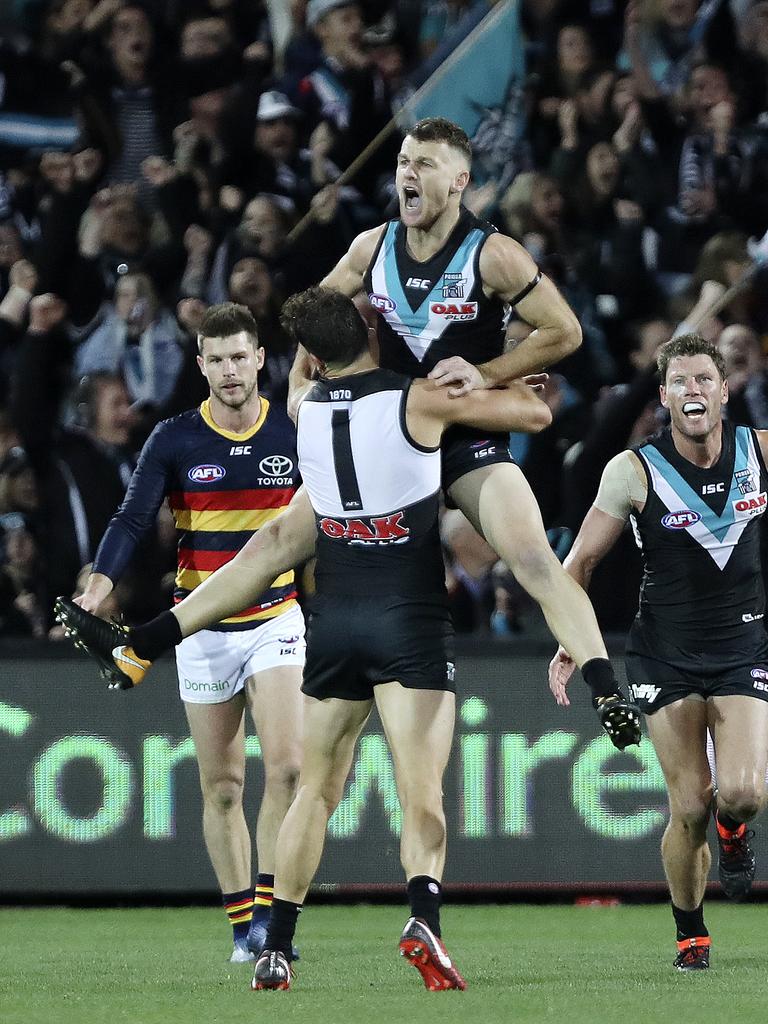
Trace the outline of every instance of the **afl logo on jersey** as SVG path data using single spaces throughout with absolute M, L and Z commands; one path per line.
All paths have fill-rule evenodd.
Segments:
M 292 460 L 286 456 L 280 455 L 272 455 L 261 460 L 259 464 L 259 470 L 263 473 L 271 477 L 284 477 L 291 473 L 293 466 Z
M 430 306 L 430 311 L 432 315 L 440 317 L 446 320 L 455 321 L 468 321 L 477 319 L 478 306 L 478 302 L 451 303 L 439 302 L 433 302 Z
M 374 309 L 383 314 L 394 312 L 397 307 L 395 302 L 387 296 L 374 293 L 370 293 L 369 296 L 369 300 Z
M 660 523 L 667 529 L 674 530 L 685 529 L 695 524 L 701 520 L 701 514 L 689 509 L 685 509 L 674 512 L 670 512 L 663 516 Z
M 221 466 L 214 464 L 202 464 L 192 468 L 188 472 L 188 478 L 192 481 L 198 483 L 211 483 L 222 479 L 226 474 L 226 470 Z

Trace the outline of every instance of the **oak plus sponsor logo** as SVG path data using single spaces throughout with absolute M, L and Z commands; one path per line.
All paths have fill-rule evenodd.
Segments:
M 387 296 L 375 293 L 369 293 L 369 301 L 374 309 L 383 314 L 394 312 L 397 308 L 396 302 Z
M 461 302 L 457 303 L 447 302 L 432 302 L 430 305 L 430 313 L 434 316 L 450 321 L 456 321 L 460 322 L 476 320 L 478 313 L 478 302 Z
M 666 513 L 661 519 L 661 525 L 667 529 L 672 530 L 682 530 L 694 525 L 701 520 L 701 515 L 693 510 L 686 509 Z
M 192 482 L 199 483 L 210 483 L 215 482 L 224 478 L 226 474 L 226 470 L 222 466 L 215 464 L 201 464 L 191 468 L 188 472 L 188 477 Z
M 262 459 L 259 464 L 259 470 L 264 476 L 258 479 L 258 484 L 262 486 L 290 486 L 294 483 L 292 476 L 294 464 L 292 459 L 283 455 L 275 454 Z
M 732 503 L 734 512 L 742 518 L 750 518 L 754 516 L 761 515 L 765 512 L 768 505 L 768 492 L 763 492 L 736 500 Z
M 360 543 L 387 544 L 398 543 L 407 539 L 410 534 L 409 528 L 402 523 L 404 512 L 398 511 L 389 515 L 369 518 L 339 519 L 328 517 L 322 518 L 318 525 L 323 534 L 332 539 L 337 539 Z

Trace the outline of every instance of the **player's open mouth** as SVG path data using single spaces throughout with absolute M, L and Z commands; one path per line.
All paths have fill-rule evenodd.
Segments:
M 403 190 L 404 205 L 407 210 L 414 211 L 420 209 L 421 203 L 421 198 L 417 190 L 411 187 L 404 187 Z
M 706 406 L 700 402 L 685 402 L 682 409 L 684 415 L 689 419 L 698 419 L 702 417 L 706 414 Z

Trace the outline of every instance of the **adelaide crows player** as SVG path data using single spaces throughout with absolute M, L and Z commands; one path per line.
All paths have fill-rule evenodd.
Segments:
M 235 938 L 231 962 L 252 961 L 262 946 L 273 886 L 274 850 L 278 830 L 293 797 L 299 770 L 302 702 L 299 690 L 304 656 L 304 620 L 297 602 L 292 570 L 279 575 L 250 601 L 176 648 L 179 687 L 197 756 L 203 802 L 203 834 Z M 226 302 L 207 310 L 198 334 L 198 363 L 210 386 L 210 397 L 197 408 L 160 423 L 145 444 L 122 506 L 112 520 L 99 547 L 84 594 L 75 601 L 84 611 L 95 611 L 123 573 L 142 535 L 152 526 L 166 498 L 179 534 L 175 601 L 179 601 L 235 554 L 255 532 L 289 505 L 298 483 L 295 431 L 285 412 L 258 394 L 258 373 L 265 359 L 253 317 L 245 307 Z M 242 805 L 245 766 L 244 713 L 247 703 L 260 741 L 265 781 L 255 834 L 259 874 L 251 885 L 251 840 Z M 112 663 L 104 671 L 115 676 Z

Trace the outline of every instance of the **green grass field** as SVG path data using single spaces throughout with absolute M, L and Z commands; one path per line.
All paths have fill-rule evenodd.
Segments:
M 303 954 L 291 992 L 250 993 L 250 967 L 228 965 L 227 929 L 220 910 L 191 908 L 134 910 L 0 909 L 0 1021 L 4 1024 L 100 1024 L 131 1020 L 132 1024 L 301 1021 L 313 1024 L 439 1022 L 561 1021 L 570 1024 L 621 1021 L 631 1024 L 705 1021 L 727 1009 L 727 1019 L 749 1024 L 768 1020 L 768 977 L 764 955 L 768 906 L 710 904 L 706 920 L 713 935 L 713 969 L 700 974 L 679 974 L 670 967 L 674 951 L 671 916 L 666 906 L 583 908 L 555 906 L 456 906 L 444 910 L 444 930 L 450 951 L 468 980 L 467 992 L 427 993 L 416 971 L 396 956 L 396 942 L 406 914 L 399 907 L 310 907 L 302 916 L 298 938 Z

